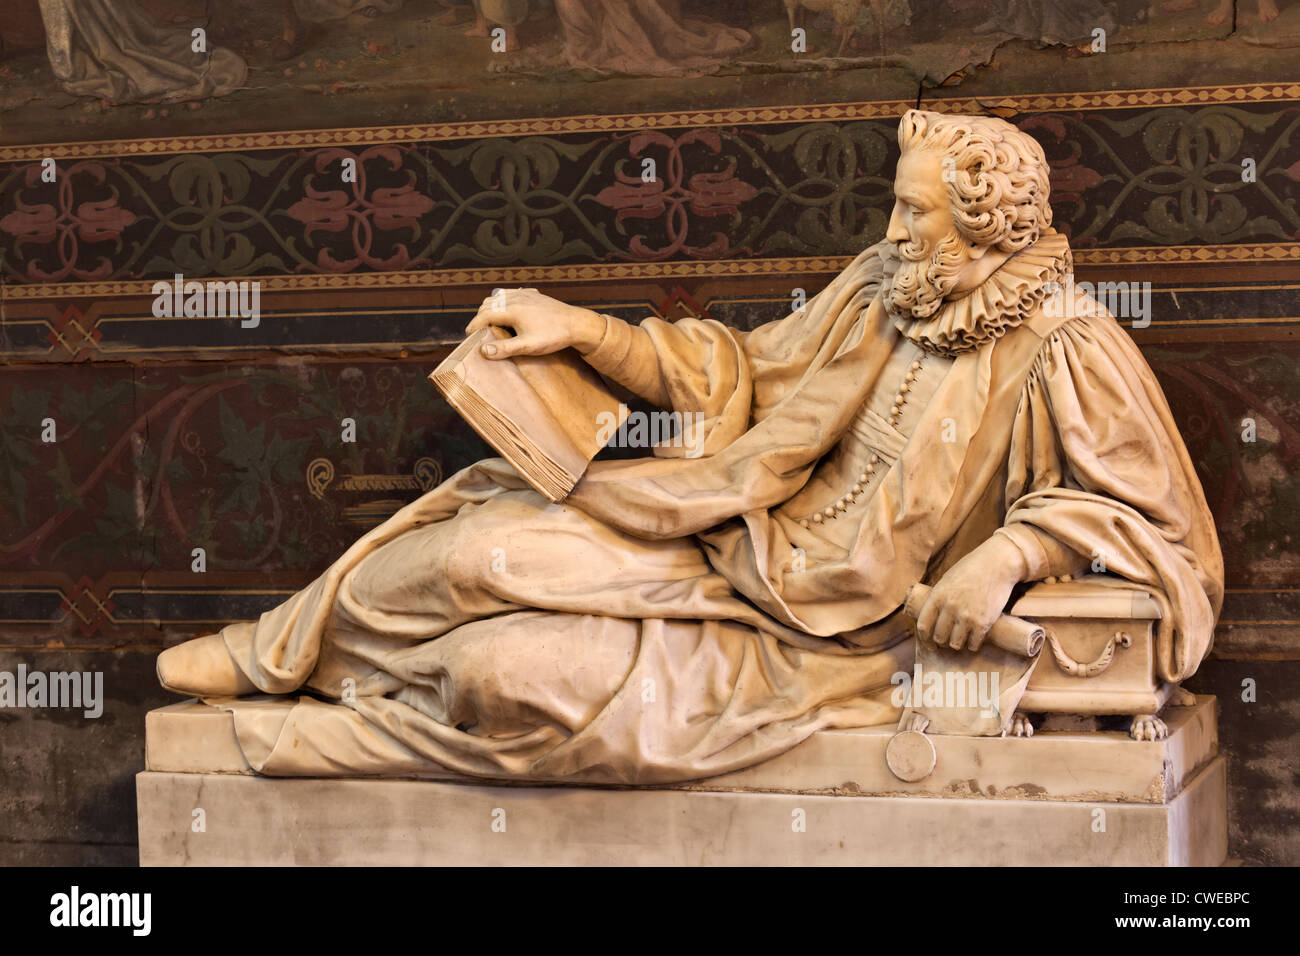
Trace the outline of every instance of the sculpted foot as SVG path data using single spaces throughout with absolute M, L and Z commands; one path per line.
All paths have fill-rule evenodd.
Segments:
M 1131 724 L 1129 733 L 1132 739 L 1140 741 L 1153 741 L 1168 738 L 1168 728 L 1164 721 L 1155 715 L 1135 715 Z
M 1034 733 L 1034 727 L 1028 716 L 1022 712 L 1015 712 L 1008 728 L 1003 732 L 1002 736 L 1024 737 L 1032 737 Z
M 200 697 L 214 697 L 237 696 L 255 693 L 259 690 L 234 662 L 221 635 L 207 635 L 164 650 L 157 658 L 157 673 L 159 681 L 165 689 L 185 695 Z
M 908 724 L 904 729 L 921 733 L 925 731 L 930 722 L 929 718 L 917 713 L 913 713 Z

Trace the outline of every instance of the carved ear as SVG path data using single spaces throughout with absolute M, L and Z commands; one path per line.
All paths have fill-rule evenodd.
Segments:
M 972 261 L 980 259 L 989 251 L 991 247 L 987 245 L 983 245 L 972 242 L 968 242 L 968 247 L 969 257 Z

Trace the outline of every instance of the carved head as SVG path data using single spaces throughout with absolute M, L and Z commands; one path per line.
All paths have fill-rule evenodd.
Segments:
M 893 275 L 886 278 L 886 297 L 894 312 L 922 319 L 933 314 L 950 294 L 968 291 L 1006 258 L 1033 243 L 1053 221 L 1049 198 L 1048 165 L 1039 143 L 1009 123 L 993 117 L 953 116 L 910 109 L 899 122 L 899 141 L 902 152 L 895 177 L 895 203 L 886 237 L 897 246 L 901 262 Z

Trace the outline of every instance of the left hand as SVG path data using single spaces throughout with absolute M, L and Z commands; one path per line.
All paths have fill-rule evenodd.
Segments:
M 917 618 L 916 630 L 920 637 L 957 650 L 965 647 L 974 653 L 982 645 L 990 627 L 1004 611 L 1012 591 L 1026 571 L 1023 555 L 1014 543 L 999 535 L 994 535 L 948 570 L 930 592 Z

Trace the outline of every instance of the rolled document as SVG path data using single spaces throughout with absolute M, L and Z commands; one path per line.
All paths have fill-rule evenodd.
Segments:
M 1031 658 L 1038 654 L 1045 639 L 1045 632 L 1043 628 L 1029 621 L 1003 613 L 992 625 L 986 637 L 986 642 L 1022 657 Z M 930 586 L 918 583 L 910 588 L 906 597 L 904 610 L 913 620 L 917 618 L 931 590 Z

